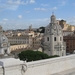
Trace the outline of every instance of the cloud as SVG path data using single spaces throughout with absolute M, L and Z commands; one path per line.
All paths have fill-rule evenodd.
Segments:
M 59 6 L 65 6 L 66 5 L 68 1 L 66 0 L 58 0 L 59 4 Z
M 20 5 L 24 5 L 28 4 L 28 1 L 25 2 L 20 0 L 9 0 L 5 3 L 7 4 L 7 8 L 12 10 L 16 10 L 19 6 Z
M 56 7 L 51 8 L 49 9 L 53 11 L 59 9 Z
M 22 15 L 18 15 L 18 18 L 21 19 L 22 17 Z
M 44 18 L 42 19 L 31 19 L 36 22 L 38 21 L 41 22 L 48 22 L 49 20 L 49 18 Z
M 8 19 L 6 18 L 4 18 L 3 21 L 8 21 Z
M 67 23 L 72 24 L 70 25 L 75 25 L 75 16 L 71 18 L 69 18 L 67 19 Z
M 28 0 L 26 2 L 21 0 L 1 0 L 0 5 L 0 9 L 5 9 L 16 10 L 19 6 L 20 5 L 24 5 L 28 4 Z
M 50 23 L 50 19 L 48 18 L 41 18 L 37 19 L 32 19 L 30 23 L 34 23 L 32 25 L 35 27 L 46 26 Z
M 3 27 L 3 24 L 6 28 L 6 24 L 9 22 L 7 18 L 2 19 L 4 20 L 0 20 L 0 25 L 2 25 Z
M 34 8 L 34 10 L 43 11 L 47 11 L 47 9 L 43 8 Z
M 24 5 L 31 4 L 35 3 L 35 0 L 0 0 L 0 10 L 6 9 L 13 10 L 17 10 L 20 5 Z
M 18 0 L 13 1 L 15 0 L 8 0 L 7 3 L 8 4 L 15 5 L 26 4 L 27 4 L 27 2 L 25 3 L 24 1 Z
M 5 3 L 12 5 L 23 5 L 28 4 L 28 0 L 26 2 L 21 0 L 9 0 Z
M 35 0 L 30 0 L 30 3 L 35 3 Z
M 58 18 L 57 20 L 62 20 L 62 18 Z
M 1 24 L 3 28 L 6 29 L 24 29 L 29 27 L 29 25 L 33 24 L 31 25 L 35 28 L 39 28 L 40 26 L 44 26 L 48 25 L 48 24 L 50 20 L 49 18 L 41 18 L 37 19 L 38 18 L 34 19 L 28 19 L 24 20 L 20 19 L 14 19 L 10 20 L 9 18 L 9 21 L 2 21 L 4 20 L 0 21 L 0 26 Z
M 25 13 L 30 13 L 30 11 L 25 11 Z
M 41 4 L 41 6 L 50 6 L 47 4 Z
M 18 10 L 16 9 L 20 6 L 17 5 L 13 5 L 15 6 L 8 5 L 6 9 L 13 10 Z

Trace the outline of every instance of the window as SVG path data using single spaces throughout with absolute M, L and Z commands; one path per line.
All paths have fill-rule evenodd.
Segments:
M 54 41 L 56 41 L 56 37 L 54 37 Z
M 49 41 L 49 37 L 47 37 L 47 41 Z
M 6 50 L 5 48 L 4 53 L 7 54 L 7 49 Z

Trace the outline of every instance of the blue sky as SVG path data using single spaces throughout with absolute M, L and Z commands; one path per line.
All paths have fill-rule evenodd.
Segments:
M 57 20 L 63 19 L 67 21 L 67 23 L 72 24 L 70 25 L 75 25 L 75 0 L 0 0 L 0 24 L 3 28 L 3 29 L 7 30 L 8 29 L 24 29 L 28 28 L 32 23 L 33 28 L 39 28 L 41 26 L 47 26 L 50 21 L 50 17 L 52 14 L 53 11 L 56 16 Z

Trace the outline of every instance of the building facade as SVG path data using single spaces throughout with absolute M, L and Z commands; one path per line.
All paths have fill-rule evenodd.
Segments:
M 10 47 L 11 53 L 12 51 L 17 52 L 21 52 L 23 50 L 29 50 L 27 49 L 32 50 L 38 50 L 41 46 L 41 40 L 43 36 L 43 34 L 38 32 L 33 31 L 31 28 L 31 26 L 28 30 L 21 32 L 17 33 L 19 32 L 16 33 L 16 32 L 13 34 L 9 36 L 8 34 L 7 38 L 8 36 L 8 41 L 9 41 L 11 46 Z
M 57 20 L 57 23 L 61 26 L 64 31 L 75 31 L 75 25 L 73 25 L 67 24 L 65 20 Z
M 37 49 L 41 47 L 41 38 L 39 37 L 35 37 L 33 38 L 32 47 L 35 49 Z
M 63 36 L 73 35 L 74 33 L 74 31 L 64 30 L 63 31 Z
M 64 40 L 66 43 L 66 49 L 67 55 L 68 53 L 71 54 L 75 53 L 75 35 L 67 35 L 69 36 L 64 36 Z
M 65 56 L 66 54 L 66 48 L 65 44 L 63 40 L 63 32 L 61 26 L 57 24 L 55 15 L 53 13 L 51 17 L 50 20 L 51 18 L 51 23 L 49 23 L 49 24 L 45 29 L 44 37 L 44 41 L 43 45 L 44 53 L 47 53 L 49 55 L 54 55 Z
M 27 35 L 21 35 L 19 36 L 15 35 L 11 37 L 8 37 L 8 39 L 11 45 L 16 45 L 23 44 L 27 44 L 31 45 L 32 43 L 32 37 Z

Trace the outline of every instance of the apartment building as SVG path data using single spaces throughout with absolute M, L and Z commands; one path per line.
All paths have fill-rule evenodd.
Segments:
M 66 43 L 66 52 L 72 54 L 75 52 L 75 35 L 67 35 L 69 36 L 64 36 L 63 38 Z

